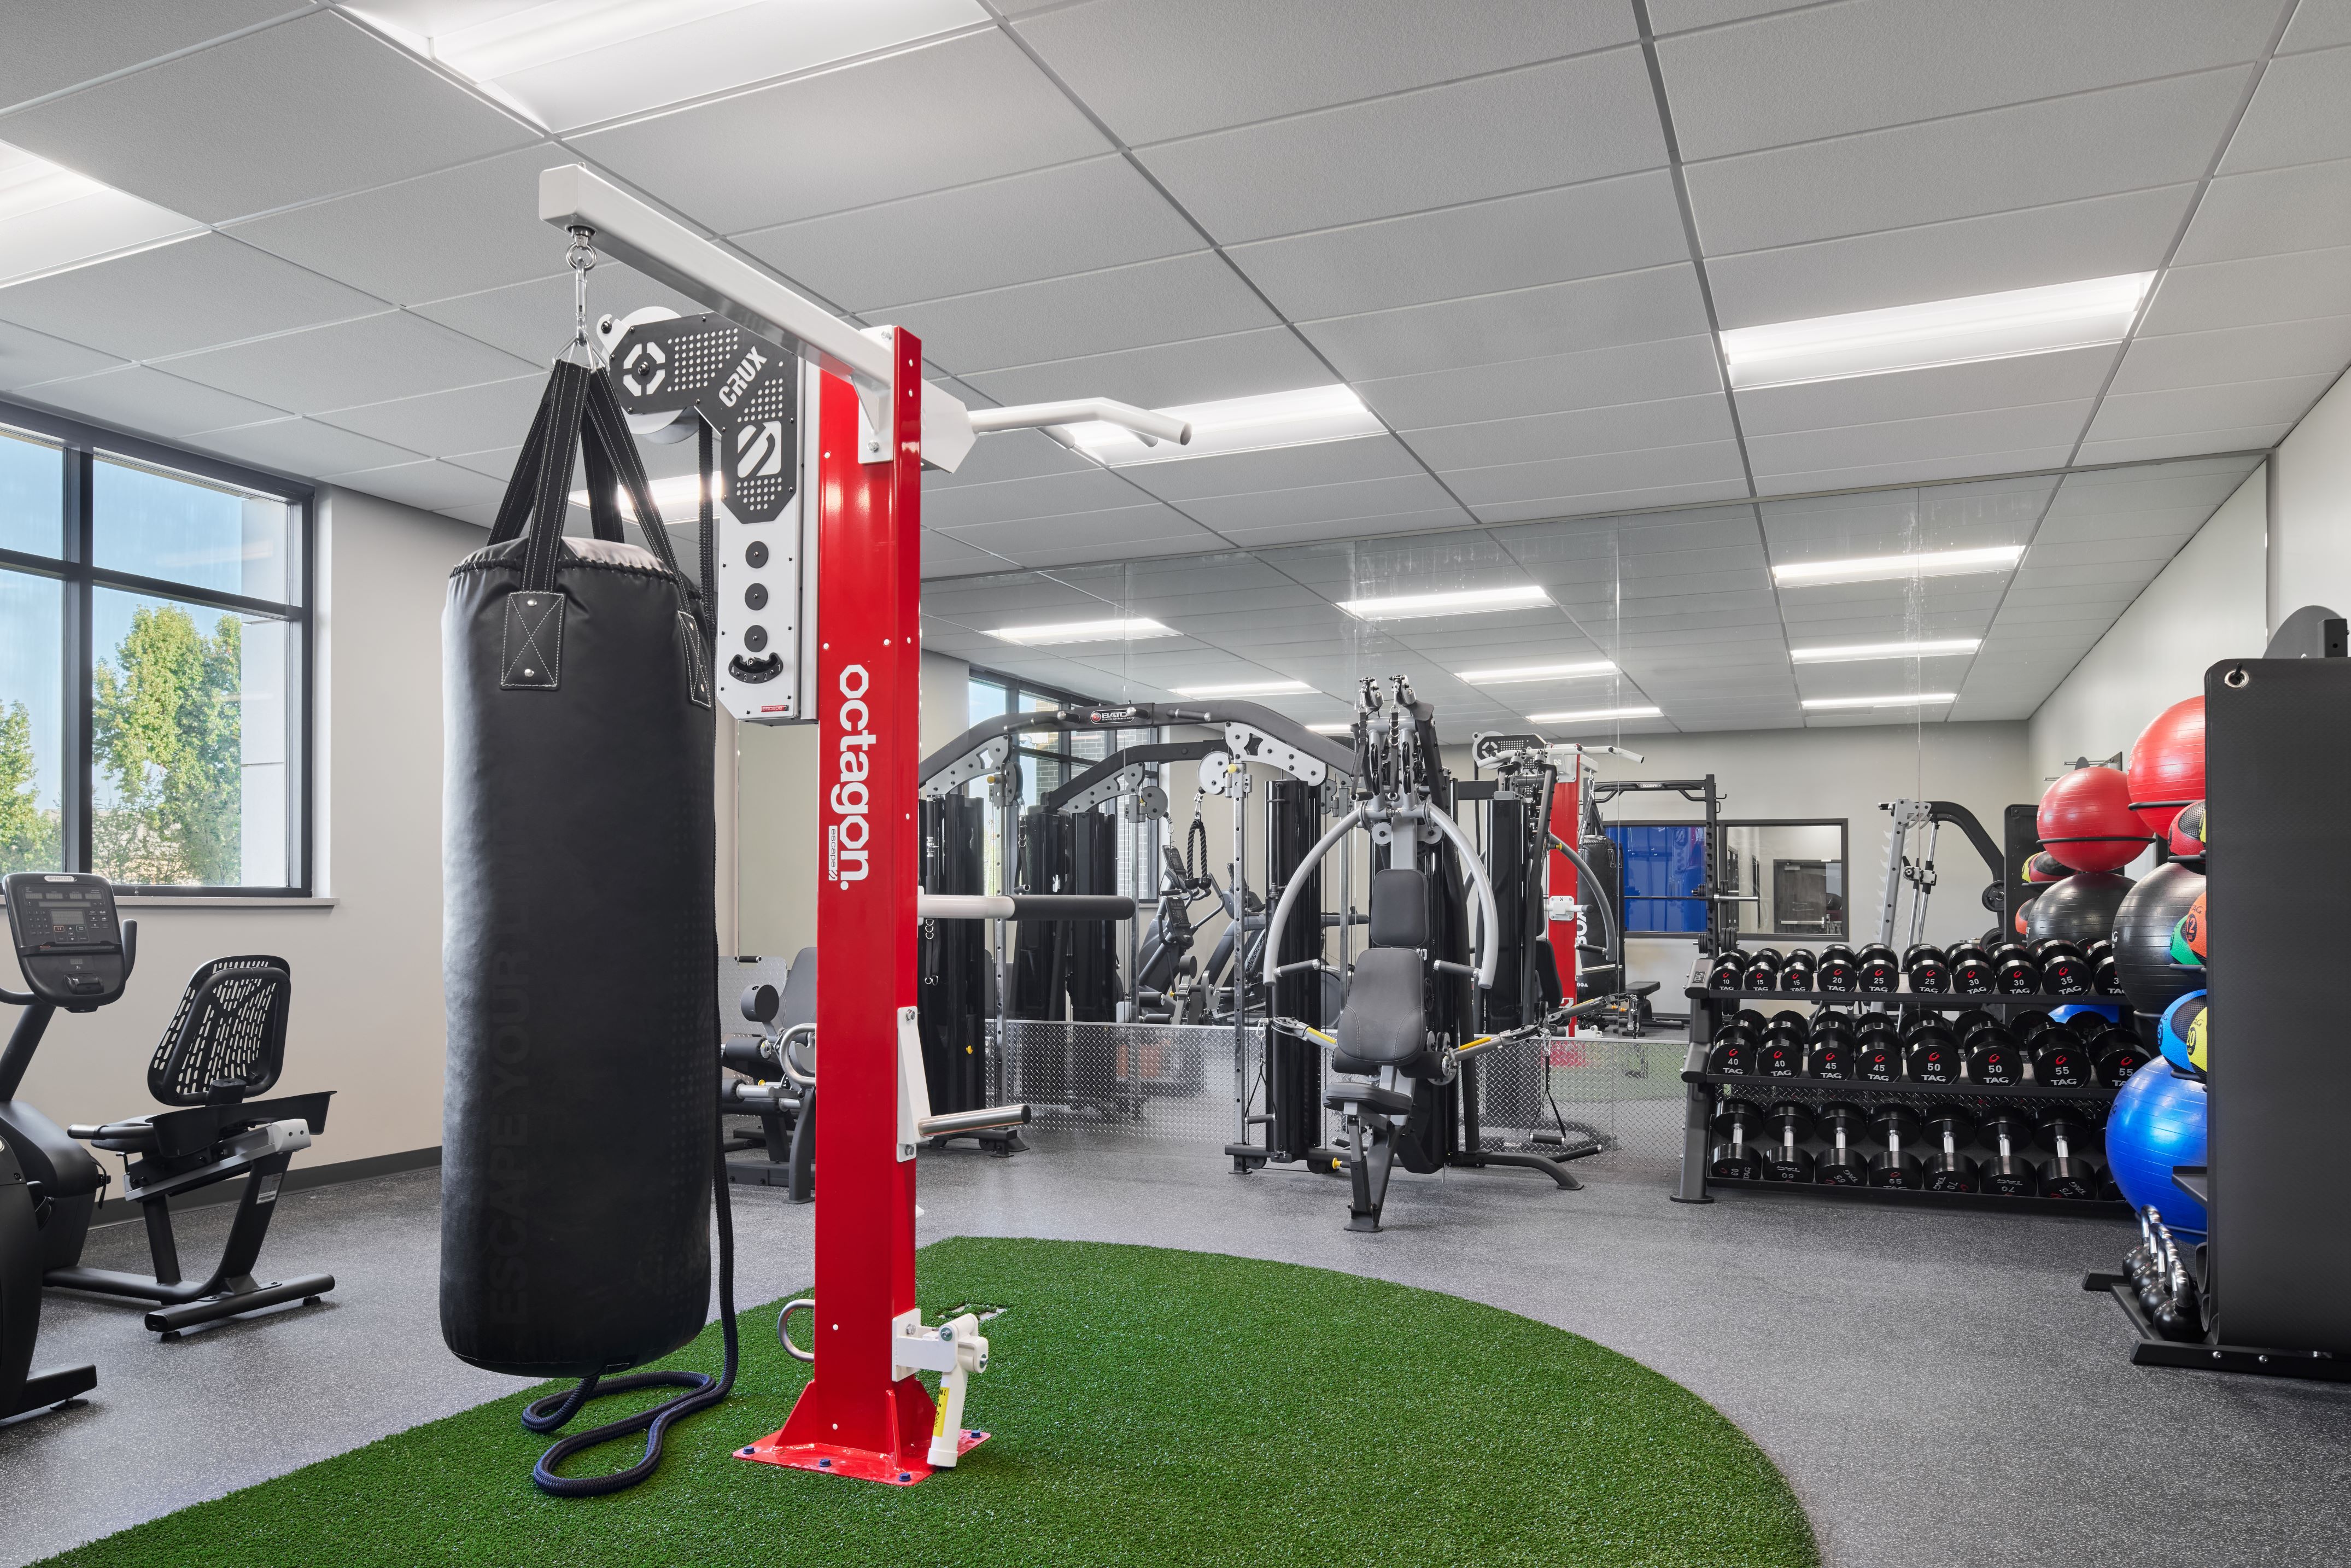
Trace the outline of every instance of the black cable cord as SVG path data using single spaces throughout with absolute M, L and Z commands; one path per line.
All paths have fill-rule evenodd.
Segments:
M 536 1400 L 522 1412 L 522 1424 L 533 1432 L 552 1432 L 569 1421 L 590 1399 L 654 1386 L 678 1386 L 689 1391 L 656 1407 L 559 1439 L 539 1458 L 531 1477 L 542 1490 L 561 1497 L 593 1497 L 624 1490 L 650 1478 L 658 1468 L 667 1427 L 682 1418 L 720 1403 L 729 1393 L 737 1373 L 739 1346 L 734 1294 L 734 1250 L 723 1135 L 715 1159 L 714 1195 L 718 1231 L 720 1312 L 724 1342 L 724 1370 L 718 1377 L 682 1370 L 628 1375 L 607 1382 L 591 1374 L 569 1392 Z M 644 1451 L 636 1465 L 607 1475 L 569 1478 L 557 1474 L 558 1467 L 575 1454 L 642 1430 L 646 1432 Z

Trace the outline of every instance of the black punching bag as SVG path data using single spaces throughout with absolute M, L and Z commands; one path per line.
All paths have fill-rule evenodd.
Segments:
M 697 593 L 676 566 L 606 372 L 558 362 L 487 545 L 454 568 L 444 612 L 444 983 L 447 1025 L 440 1301 L 444 1342 L 465 1362 L 508 1375 L 584 1377 L 639 1364 L 681 1347 L 701 1330 L 710 1295 L 709 1220 L 717 1120 L 713 768 L 714 716 Z M 596 538 L 562 538 L 575 444 L 583 444 Z M 613 496 L 627 484 L 649 549 L 626 542 Z

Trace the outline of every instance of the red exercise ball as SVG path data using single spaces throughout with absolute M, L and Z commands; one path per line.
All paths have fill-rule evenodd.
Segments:
M 2036 894 L 2024 900 L 2017 907 L 2012 923 L 2015 935 L 2021 937 L 2027 935 L 2031 910 L 2040 895 Z
M 2127 767 L 2128 799 L 2146 832 L 2158 836 L 2166 831 L 2181 808 L 2205 796 L 2205 699 L 2200 695 L 2182 701 L 2163 711 L 2142 731 L 2131 751 Z
M 2039 804 L 2035 831 L 2050 854 L 2079 873 L 2114 871 L 2130 862 L 2145 849 L 2151 835 L 2130 809 L 2130 785 L 2124 773 L 2109 767 L 2095 766 L 2074 769 L 2053 783 Z

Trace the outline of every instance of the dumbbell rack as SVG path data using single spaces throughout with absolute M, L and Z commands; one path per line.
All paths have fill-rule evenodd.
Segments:
M 1813 1110 L 1832 1102 L 1857 1104 L 1866 1113 L 1879 1103 L 1957 1104 L 1979 1121 L 1994 1107 L 2063 1102 L 2077 1105 L 2085 1126 L 2101 1133 L 2116 1092 L 2109 1088 L 2056 1088 L 2030 1083 L 1998 1087 L 1963 1081 L 1949 1083 L 1738 1075 L 1709 1071 L 1706 1064 L 1722 1018 L 1750 1001 L 1833 1007 L 1917 1008 L 1952 1012 L 1981 1008 L 2005 1019 L 2014 1010 L 2120 1001 L 2112 996 L 1970 995 L 1906 991 L 1865 993 L 1715 988 L 1695 984 L 1685 990 L 1690 1008 L 1690 1049 L 1682 1075 L 1687 1090 L 1685 1143 L 1675 1201 L 1710 1203 L 1709 1187 L 1810 1193 L 1866 1202 L 2129 1218 L 2132 1209 L 2121 1200 L 2086 1200 L 1713 1177 L 1708 1172 L 1712 1115 L 1723 1097 L 1747 1098 L 1763 1107 L 1776 1101 L 1792 1101 Z M 1832 1141 L 1814 1136 L 1804 1144 L 1816 1154 Z

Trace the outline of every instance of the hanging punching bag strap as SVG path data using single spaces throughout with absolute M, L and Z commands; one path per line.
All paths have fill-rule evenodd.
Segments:
M 549 380 L 548 439 L 541 448 L 541 461 L 536 476 L 522 575 L 522 590 L 540 594 L 553 592 L 569 498 L 572 452 L 593 372 L 582 366 L 559 360 L 552 368 Z
M 492 546 L 506 543 L 520 537 L 530 515 L 530 507 L 536 497 L 536 478 L 544 457 L 555 387 L 551 379 L 547 385 L 513 470 L 487 542 Z

